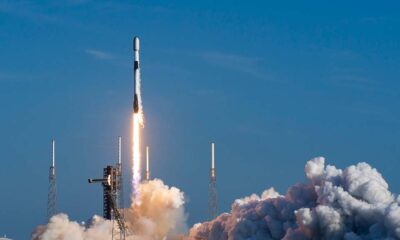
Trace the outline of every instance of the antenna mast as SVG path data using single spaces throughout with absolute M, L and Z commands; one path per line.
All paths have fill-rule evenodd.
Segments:
M 56 177 L 55 158 L 55 141 L 53 138 L 52 143 L 52 163 L 49 169 L 49 185 L 48 194 L 47 213 L 47 217 L 49 221 L 51 219 L 50 218 L 56 214 L 56 202 L 57 198 Z
M 212 143 L 211 146 L 211 156 L 212 160 L 211 163 L 211 167 L 209 183 L 208 204 L 210 218 L 213 219 L 216 217 L 217 217 L 218 212 L 217 203 L 217 197 L 216 178 L 215 166 L 214 149 L 214 143 Z
M 145 177 L 145 181 L 149 181 L 150 179 L 149 161 L 149 147 L 147 144 L 146 149 L 146 166 Z

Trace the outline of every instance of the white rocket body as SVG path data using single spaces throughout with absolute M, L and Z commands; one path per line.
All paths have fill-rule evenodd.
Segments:
M 135 37 L 133 41 L 134 55 L 134 94 L 133 107 L 134 113 L 138 113 L 139 111 L 139 107 L 140 105 L 138 97 L 138 94 L 140 86 L 139 78 L 140 76 L 139 57 L 139 38 L 137 37 Z

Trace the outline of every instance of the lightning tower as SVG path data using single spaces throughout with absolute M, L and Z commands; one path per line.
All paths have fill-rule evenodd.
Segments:
M 145 181 L 149 181 L 150 179 L 149 161 L 149 147 L 147 144 L 146 149 L 146 166 L 145 177 Z
M 117 171 L 118 183 L 120 184 L 117 184 L 117 193 L 116 191 L 117 197 L 116 195 L 117 205 L 118 209 L 120 209 L 122 216 L 123 220 L 124 218 L 124 206 L 123 188 L 122 183 L 123 185 L 122 170 L 122 164 L 121 145 L 122 139 L 120 135 L 118 138 L 118 154 Z
M 122 182 L 122 167 L 121 144 L 121 136 L 119 136 L 118 139 L 118 155 L 117 170 L 117 174 L 119 185 L 118 183 L 117 194 L 117 202 L 119 210 L 124 208 L 124 200 Z
M 216 178 L 215 166 L 214 149 L 214 143 L 212 143 L 211 146 L 211 158 L 212 158 L 210 175 L 209 184 L 208 203 L 209 213 L 210 215 L 210 219 L 215 219 L 213 218 L 217 217 L 218 212 L 217 203 L 217 197 Z
M 56 214 L 56 195 L 57 191 L 56 190 L 56 177 L 55 158 L 55 141 L 53 138 L 52 143 L 52 163 L 49 169 L 49 184 L 48 195 L 47 212 L 47 216 L 48 220 L 54 215 Z

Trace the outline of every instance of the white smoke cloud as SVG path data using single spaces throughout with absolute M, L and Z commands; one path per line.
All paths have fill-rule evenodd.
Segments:
M 179 189 L 165 185 L 161 180 L 156 179 L 140 184 L 140 192 L 141 204 L 134 204 L 128 209 L 126 209 L 125 214 L 129 231 L 126 239 L 132 240 L 176 239 L 179 235 L 178 233 L 186 231 L 186 217 L 183 206 L 184 202 L 184 195 Z M 98 216 L 94 216 L 88 226 L 70 220 L 66 214 L 59 214 L 52 217 L 46 226 L 39 226 L 32 235 L 32 240 L 111 240 L 114 232 L 114 239 L 118 239 L 119 231 L 116 223 Z
M 178 189 L 174 187 L 168 187 L 160 180 L 153 180 L 140 184 L 140 194 L 141 204 L 137 206 L 134 202 L 129 210 L 128 210 L 126 218 L 129 229 L 134 229 L 135 234 L 142 236 L 146 236 L 150 239 L 162 239 L 166 236 L 171 238 L 187 230 L 186 221 L 186 217 L 183 206 L 184 202 L 184 194 Z
M 249 197 L 237 200 L 233 203 L 231 212 L 222 214 L 214 220 L 194 225 L 190 231 L 188 239 L 220 240 L 269 239 L 299 240 L 304 239 L 343 239 L 350 240 L 373 239 L 400 239 L 400 209 L 399 202 L 388 189 L 388 185 L 379 172 L 363 162 L 347 168 L 343 171 L 332 166 L 325 166 L 325 158 L 319 157 L 306 162 L 305 173 L 308 180 L 307 184 L 297 184 L 289 188 L 286 195 L 282 196 L 272 189 L 266 190 L 260 197 L 254 194 Z
M 266 240 L 281 239 L 286 240 L 343 239 L 347 240 L 400 239 L 400 198 L 393 195 L 388 189 L 388 185 L 377 170 L 365 163 L 360 163 L 342 170 L 330 165 L 325 166 L 325 158 L 319 157 L 307 162 L 305 167 L 306 183 L 302 184 L 296 184 L 289 188 L 285 195 L 281 195 L 272 188 L 266 190 L 260 196 L 255 194 L 244 198 L 235 200 L 229 213 L 223 213 L 214 220 L 194 225 L 187 236 L 180 235 L 186 231 L 186 218 L 183 207 L 184 201 L 184 194 L 176 188 L 167 186 L 159 179 L 140 184 L 140 204 L 133 204 L 126 212 L 126 218 L 130 233 L 126 239 L 131 240 L 157 240 L 166 239 L 197 240 Z M 116 224 L 102 218 L 98 216 L 94 216 L 89 226 L 85 226 L 76 222 L 69 220 L 67 215 L 61 214 L 53 217 L 48 225 L 38 227 L 32 236 L 32 240 L 100 240 L 111 239 L 112 231 L 118 235 Z

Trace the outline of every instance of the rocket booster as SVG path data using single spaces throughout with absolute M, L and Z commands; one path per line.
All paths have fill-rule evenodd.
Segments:
M 134 94 L 133 107 L 134 113 L 138 113 L 139 111 L 138 93 L 139 89 L 137 89 L 139 86 L 138 81 L 139 83 L 139 76 L 140 72 L 139 63 L 139 39 L 138 37 L 134 37 L 133 43 L 134 53 Z

